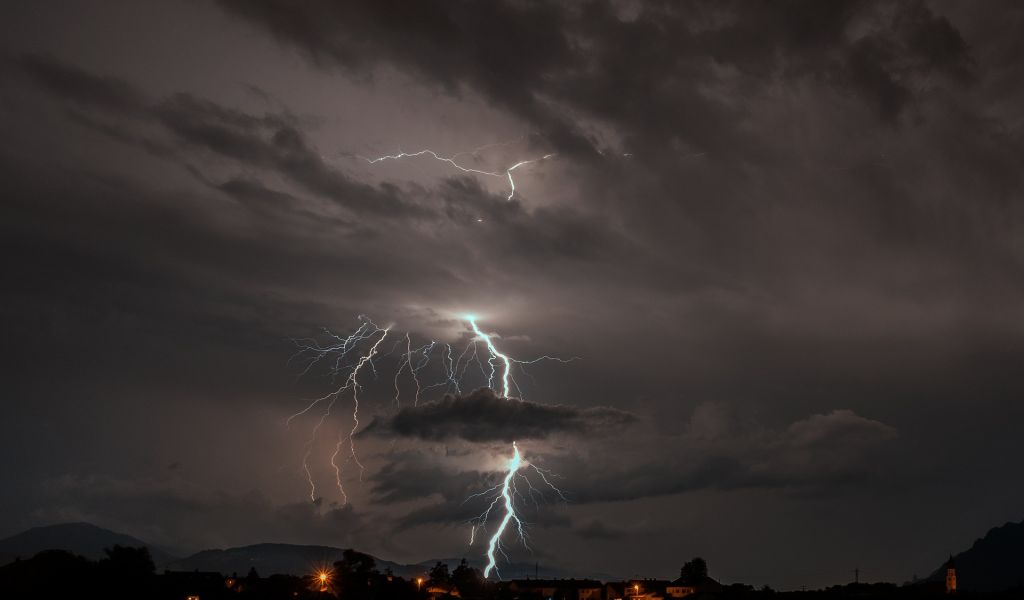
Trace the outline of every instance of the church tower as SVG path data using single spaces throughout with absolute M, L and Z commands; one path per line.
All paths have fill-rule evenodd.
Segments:
M 957 579 L 955 565 L 951 555 L 945 566 L 946 570 L 946 576 L 945 580 L 946 584 L 946 594 L 954 594 L 957 589 Z

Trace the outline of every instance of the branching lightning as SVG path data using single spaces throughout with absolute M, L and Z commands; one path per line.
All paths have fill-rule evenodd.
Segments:
M 476 324 L 475 316 L 469 314 L 466 318 L 476 336 L 485 343 L 490 354 L 488 361 L 491 367 L 491 374 L 487 384 L 493 388 L 493 381 L 495 374 L 495 360 L 501 360 L 504 365 L 502 372 L 502 395 L 506 398 L 510 397 L 509 376 L 511 365 L 511 361 L 508 356 L 498 351 L 493 342 L 491 336 L 482 332 Z
M 499 547 L 501 537 L 510 521 L 514 521 L 518 529 L 520 537 L 525 543 L 525 536 L 522 523 L 516 513 L 512 495 L 512 487 L 515 475 L 522 466 L 522 459 L 517 445 L 513 441 L 513 456 L 508 461 L 506 474 L 502 484 L 500 498 L 504 501 L 505 514 L 495 532 L 490 539 L 487 552 L 488 563 L 484 571 L 484 578 L 489 577 L 491 570 L 496 568 L 495 552 Z
M 362 323 L 352 335 L 343 338 L 328 332 L 329 337 L 333 342 L 327 345 L 322 345 L 315 339 L 294 340 L 300 349 L 293 358 L 309 353 L 313 355 L 303 370 L 303 374 L 307 373 L 312 365 L 329 356 L 335 356 L 329 371 L 335 377 L 346 368 L 344 364 L 346 356 L 358 346 L 361 341 L 368 339 L 380 333 L 380 338 L 376 340 L 365 355 L 361 356 L 351 368 L 343 384 L 331 392 L 313 400 L 303 409 L 287 418 L 286 425 L 290 425 L 294 419 L 308 412 L 322 402 L 327 401 L 326 407 L 320 418 L 312 429 L 311 435 L 306 444 L 303 459 L 303 468 L 310 485 L 310 501 L 316 501 L 316 485 L 308 463 L 316 442 L 317 433 L 329 416 L 339 397 L 351 388 L 353 397 L 352 426 L 346 439 L 339 431 L 339 437 L 330 461 L 336 476 L 336 484 L 341 495 L 343 505 L 349 500 L 341 478 L 341 467 L 336 461 L 347 438 L 349 445 L 351 458 L 360 469 L 360 480 L 364 469 L 357 456 L 354 439 L 354 435 L 359 426 L 359 399 L 358 394 L 360 387 L 357 377 L 361 369 L 367 364 L 371 364 L 381 343 L 386 338 L 390 327 L 381 328 L 365 317 L 360 317 Z
M 503 537 L 510 524 L 514 524 L 515 533 L 525 548 L 530 549 L 527 540 L 526 523 L 519 514 L 516 507 L 516 499 L 524 500 L 525 496 L 519 491 L 519 485 L 525 485 L 535 506 L 539 508 L 538 498 L 545 497 L 530 478 L 530 473 L 536 473 L 545 486 L 549 488 L 564 502 L 568 502 L 567 496 L 550 480 L 554 475 L 549 471 L 531 463 L 524 459 L 517 443 L 513 441 L 511 458 L 506 460 L 501 482 L 486 490 L 469 496 L 465 502 L 481 497 L 490 498 L 484 511 L 470 522 L 470 535 L 469 544 L 473 546 L 478 529 L 487 531 L 487 524 L 492 512 L 499 507 L 504 510 L 503 517 L 490 535 L 485 555 L 489 561 L 484 571 L 484 576 L 488 577 L 493 570 L 500 578 L 500 573 L 497 564 L 497 557 L 499 553 L 507 559 L 502 542 Z
M 344 505 L 349 499 L 343 480 L 341 457 L 357 466 L 361 481 L 364 468 L 356 450 L 355 437 L 359 429 L 361 374 L 368 369 L 376 376 L 378 372 L 377 361 L 390 357 L 396 363 L 393 379 L 395 409 L 400 408 L 401 376 L 407 370 L 415 388 L 413 403 L 418 404 L 424 392 L 440 388 L 447 392 L 460 393 L 472 362 L 479 367 L 480 375 L 493 390 L 500 381 L 501 396 L 513 402 L 512 392 L 522 395 L 513 373 L 516 368 L 525 372 L 525 367 L 543 361 L 572 362 L 578 357 L 565 359 L 546 355 L 528 360 L 518 360 L 499 350 L 495 342 L 499 337 L 480 328 L 474 315 L 463 316 L 468 328 L 468 340 L 462 350 L 456 355 L 451 344 L 434 340 L 414 343 L 412 334 L 394 335 L 391 326 L 381 327 L 368 318 L 360 316 L 360 324 L 351 335 L 341 336 L 325 330 L 326 342 L 311 338 L 293 340 L 298 350 L 291 360 L 304 361 L 300 374 L 307 375 L 316 364 L 323 363 L 330 378 L 341 383 L 327 394 L 311 400 L 300 410 L 286 419 L 288 425 L 318 408 L 323 407 L 305 444 L 302 465 L 310 487 L 310 500 L 317 501 L 317 488 L 310 464 L 319 431 L 331 417 L 333 408 L 341 397 L 350 392 L 352 397 L 351 425 L 340 428 L 329 462 L 334 471 L 335 483 Z M 502 540 L 511 523 L 522 544 L 528 548 L 525 522 L 517 511 L 517 501 L 531 500 L 539 507 L 538 498 L 544 498 L 543 488 L 548 488 L 563 501 L 568 501 L 565 495 L 552 481 L 554 474 L 525 460 L 517 443 L 513 441 L 511 457 L 505 461 L 500 483 L 467 499 L 488 497 L 486 509 L 470 522 L 470 545 L 474 544 L 478 530 L 489 533 L 486 555 L 488 563 L 483 574 L 488 577 L 492 571 L 498 576 L 497 555 L 505 556 Z M 493 531 L 488 531 L 488 520 L 494 510 L 503 510 L 503 516 Z M 382 346 L 389 337 L 395 340 L 388 350 Z M 480 347 L 486 350 L 486 359 L 481 357 Z
M 513 454 L 506 464 L 506 468 L 502 483 L 470 498 L 476 497 L 490 493 L 495 494 L 485 511 L 471 523 L 470 546 L 474 543 L 477 528 L 485 528 L 491 511 L 500 504 L 504 506 L 504 516 L 489 539 L 487 553 L 488 563 L 484 571 L 484 578 L 489 577 L 492 570 L 501 577 L 496 565 L 495 553 L 500 552 L 504 555 L 501 540 L 510 522 L 514 524 L 520 541 L 528 548 L 524 521 L 517 515 L 514 498 L 521 496 L 516 487 L 517 480 L 523 482 L 528 486 L 531 498 L 536 502 L 536 496 L 539 492 L 523 470 L 529 468 L 539 476 L 545 485 L 553 490 L 561 500 L 568 501 L 563 492 L 553 484 L 549 478 L 551 472 L 524 461 L 517 444 L 513 440 Z M 465 318 L 475 335 L 474 340 L 483 341 L 489 353 L 490 372 L 487 383 L 492 389 L 497 370 L 496 361 L 500 361 L 503 365 L 501 376 L 503 395 L 506 399 L 510 398 L 510 387 L 514 382 L 510 375 L 512 364 L 529 364 L 547 359 L 569 362 L 576 359 L 559 359 L 547 356 L 529 361 L 518 361 L 499 351 L 494 343 L 494 334 L 484 333 L 477 325 L 475 316 L 468 314 Z

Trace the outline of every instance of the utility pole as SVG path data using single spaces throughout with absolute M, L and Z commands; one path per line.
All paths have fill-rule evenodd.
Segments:
M 859 584 L 859 575 L 860 571 L 859 567 L 854 569 L 855 579 L 855 583 Z

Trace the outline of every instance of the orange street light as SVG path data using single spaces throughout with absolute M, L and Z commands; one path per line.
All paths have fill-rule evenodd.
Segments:
M 316 576 L 319 583 L 321 592 L 326 592 L 328 583 L 330 577 L 329 573 L 325 570 L 318 571 Z
M 420 589 L 423 581 L 423 578 L 421 577 L 417 577 L 416 581 L 418 590 Z

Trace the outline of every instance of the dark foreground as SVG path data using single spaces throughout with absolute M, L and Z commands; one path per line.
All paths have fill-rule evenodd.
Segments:
M 147 549 L 116 546 L 108 550 L 106 558 L 95 562 L 62 550 L 52 550 L 0 567 L 0 597 L 21 599 L 78 598 L 180 600 L 260 599 L 431 600 L 490 600 L 661 600 L 717 598 L 789 598 L 807 600 L 822 598 L 1024 598 L 1024 588 L 997 593 L 977 594 L 960 591 L 951 596 L 942 585 L 852 584 L 811 591 L 782 592 L 740 584 L 722 584 L 708 577 L 706 572 L 687 573 L 694 561 L 707 568 L 699 558 L 686 564 L 678 581 L 636 580 L 606 583 L 590 580 L 518 580 L 498 582 L 484 580 L 478 570 L 463 563 L 451 571 L 441 562 L 424 575 L 408 580 L 377 569 L 372 556 L 346 550 L 344 559 L 331 565 L 311 565 L 309 576 L 275 575 L 263 577 L 254 570 L 242 575 L 205 572 L 157 572 Z

